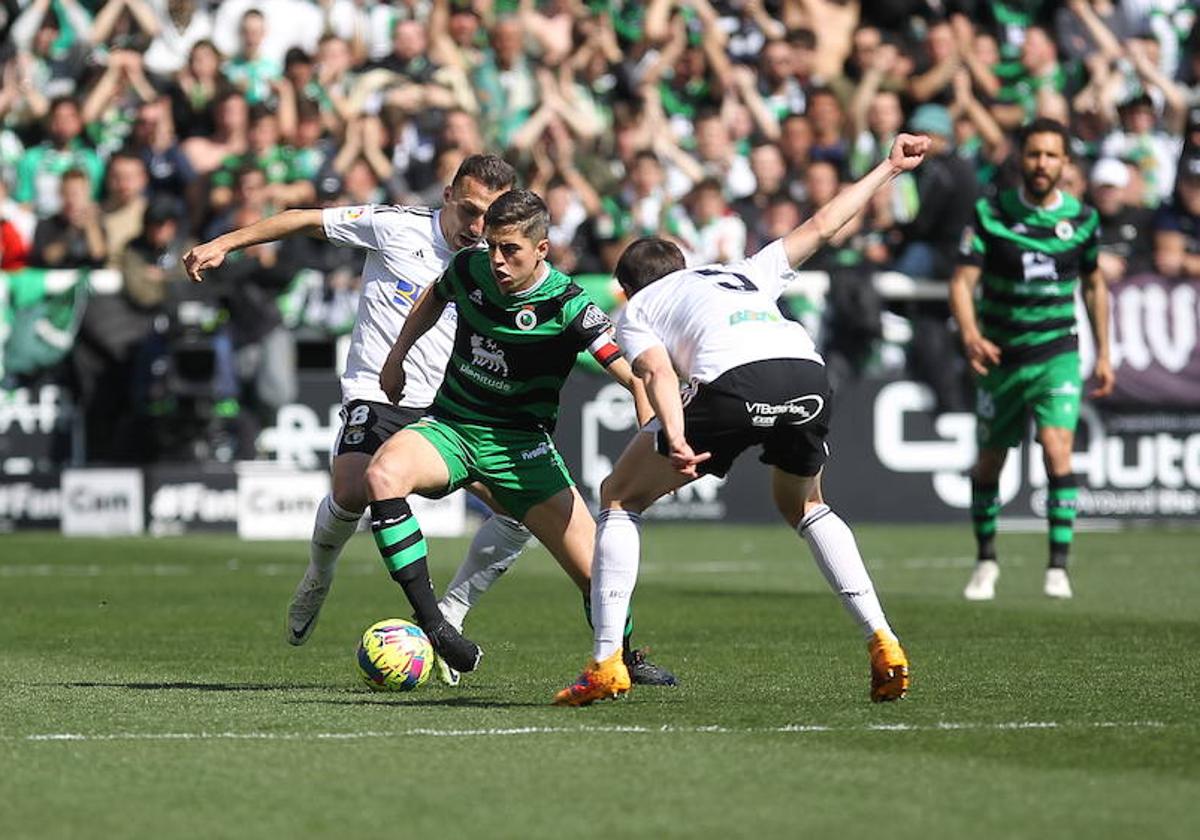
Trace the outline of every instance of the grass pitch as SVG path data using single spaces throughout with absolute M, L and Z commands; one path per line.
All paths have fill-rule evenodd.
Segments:
M 1200 741 L 1194 706 L 1200 695 L 1200 531 L 1135 530 L 1077 536 L 1073 602 L 1053 603 L 1040 595 L 1044 535 L 1000 535 L 1002 574 L 995 603 L 969 604 L 959 597 L 971 564 L 969 527 L 863 527 L 856 530 L 878 589 L 913 662 L 910 698 L 885 706 L 868 703 L 866 648 L 799 540 L 784 527 L 671 526 L 652 522 L 645 527 L 645 560 L 635 601 L 639 640 L 682 679 L 678 689 L 636 689 L 626 701 L 578 709 L 552 708 L 548 699 L 578 672 L 591 648 L 577 593 L 543 550 L 530 551 L 482 603 L 467 627 L 487 651 L 483 669 L 454 690 L 430 683 L 409 695 L 376 695 L 357 685 L 352 654 L 359 633 L 379 618 L 407 615 L 401 591 L 385 577 L 368 537 L 354 538 L 311 643 L 296 650 L 283 643 L 283 610 L 305 562 L 303 544 L 242 543 L 227 537 L 96 541 L 37 535 L 0 536 L 0 836 L 12 838 L 103 837 L 861 837 L 1193 837 Z M 434 540 L 434 576 L 446 582 L 466 542 Z

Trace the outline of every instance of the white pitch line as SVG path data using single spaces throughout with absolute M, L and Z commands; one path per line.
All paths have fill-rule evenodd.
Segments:
M 404 730 L 340 732 L 253 732 L 81 733 L 44 733 L 5 737 L 0 740 L 36 742 L 179 741 L 230 740 L 265 741 L 352 740 L 425 736 L 430 737 L 462 738 L 568 734 L 768 734 L 929 732 L 966 731 L 1032 731 L 1070 729 L 1163 729 L 1170 725 L 1159 721 L 1110 721 L 1096 722 L 1013 721 L 995 723 L 973 722 L 941 722 L 934 724 L 869 724 L 861 726 L 831 726 L 815 724 L 795 724 L 764 728 L 733 728 L 716 725 L 691 727 L 668 725 L 655 727 L 631 725 L 552 727 L 536 727 L 460 729 L 415 728 Z

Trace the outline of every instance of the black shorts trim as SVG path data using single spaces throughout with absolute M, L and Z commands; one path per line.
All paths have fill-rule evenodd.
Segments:
M 390 404 L 364 400 L 352 400 L 341 407 L 342 426 L 334 448 L 335 456 L 353 452 L 372 455 L 397 431 L 427 415 L 429 409 L 394 406 Z
M 805 476 L 815 475 L 826 461 L 828 450 L 825 441 L 828 434 L 832 395 L 824 365 L 811 360 L 793 359 L 770 359 L 750 363 L 728 370 L 711 383 L 699 384 L 684 408 L 685 437 L 695 452 L 710 452 L 711 458 L 696 467 L 701 474 L 726 475 L 737 457 L 750 446 L 762 445 L 761 461 L 791 474 Z M 667 451 L 664 433 L 660 429 L 655 442 L 660 453 Z

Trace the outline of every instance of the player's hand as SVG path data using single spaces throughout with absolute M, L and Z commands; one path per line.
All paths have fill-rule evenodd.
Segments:
M 902 133 L 896 137 L 889 155 L 889 161 L 893 166 L 902 171 L 910 171 L 916 168 L 924 159 L 926 154 L 929 150 L 932 142 L 927 136 Z
M 227 252 L 212 241 L 194 246 L 183 257 L 182 262 L 189 278 L 194 282 L 198 283 L 203 282 L 202 272 L 220 266 L 223 262 Z
M 1115 374 L 1108 358 L 1099 358 L 1096 363 L 1092 378 L 1098 383 L 1090 392 L 1090 396 L 1094 398 L 1102 398 L 1108 396 L 1113 392 L 1115 385 Z
M 686 440 L 671 445 L 668 453 L 668 457 L 674 469 L 682 475 L 691 478 L 699 478 L 697 466 L 711 458 L 711 453 L 707 452 L 696 454 Z
M 389 358 L 385 363 L 380 374 L 380 386 L 392 404 L 398 404 L 403 393 L 405 382 L 405 375 L 402 363 Z
M 990 367 L 1000 363 L 1000 349 L 997 345 L 980 335 L 968 338 L 964 338 L 964 347 L 968 361 L 974 372 L 980 375 L 985 375 Z

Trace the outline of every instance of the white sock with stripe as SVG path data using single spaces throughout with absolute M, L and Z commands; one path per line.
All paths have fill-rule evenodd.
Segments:
M 516 560 L 532 538 L 531 533 L 518 521 L 507 516 L 493 515 L 479 527 L 468 551 L 439 603 L 443 615 L 453 626 L 461 631 L 466 615 L 479 599 Z
M 333 500 L 332 495 L 327 495 L 319 504 L 310 541 L 310 569 L 323 574 L 331 574 L 336 563 L 345 545 L 357 529 L 362 513 L 356 513 L 343 509 Z
M 816 562 L 832 589 L 837 593 L 845 608 L 859 624 L 865 636 L 869 638 L 876 630 L 891 631 L 860 554 L 853 534 L 844 521 L 826 505 L 820 505 L 809 512 L 799 524 L 798 533 L 808 543 Z
M 598 515 L 591 585 L 591 605 L 594 634 L 593 656 L 598 662 L 607 659 L 622 648 L 624 634 L 630 603 L 637 579 L 640 557 L 640 530 L 641 518 L 638 514 L 618 509 L 606 509 Z

